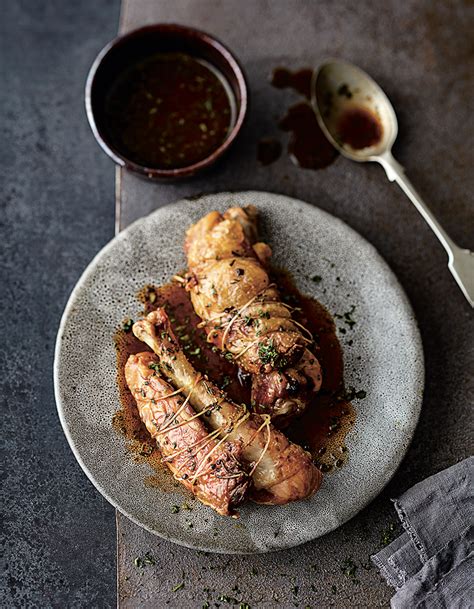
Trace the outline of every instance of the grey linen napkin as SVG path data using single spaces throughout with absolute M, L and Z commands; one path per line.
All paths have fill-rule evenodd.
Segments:
M 465 609 L 474 607 L 473 544 L 474 535 L 473 518 L 474 514 L 473 481 L 474 457 L 471 457 L 417 484 L 394 501 L 395 508 L 405 530 L 403 534 L 371 559 L 389 584 L 397 590 L 391 601 L 392 609 Z

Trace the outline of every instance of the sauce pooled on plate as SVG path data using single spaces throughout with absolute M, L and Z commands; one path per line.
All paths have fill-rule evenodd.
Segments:
M 271 277 L 279 283 L 286 302 L 297 307 L 294 318 L 306 326 L 316 338 L 315 352 L 323 368 L 323 382 L 320 392 L 314 395 L 312 402 L 301 418 L 294 421 L 285 431 L 289 439 L 298 443 L 311 453 L 315 463 L 324 472 L 343 466 L 349 455 L 344 440 L 355 423 L 356 413 L 351 401 L 353 397 L 345 388 L 342 350 L 337 334 L 337 328 L 331 315 L 318 301 L 300 293 L 289 275 L 283 271 L 275 270 Z M 250 404 L 250 380 L 248 375 L 222 355 L 216 347 L 207 342 L 207 333 L 198 327 L 201 320 L 195 313 L 188 293 L 181 284 L 174 282 L 161 286 L 147 286 L 140 291 L 139 298 L 144 306 L 144 315 L 161 306 L 166 309 L 175 332 L 187 357 L 195 368 L 205 374 L 235 402 Z M 121 400 L 121 407 L 114 416 L 114 425 L 127 439 L 128 450 L 138 462 L 146 462 L 154 469 L 154 475 L 149 477 L 147 484 L 159 486 L 164 490 L 173 490 L 177 483 L 172 479 L 166 466 L 161 463 L 161 454 L 140 419 L 135 402 L 126 384 L 124 373 L 125 362 L 130 354 L 149 350 L 147 346 L 133 336 L 130 319 L 123 329 L 119 329 L 115 335 L 117 354 L 117 378 Z

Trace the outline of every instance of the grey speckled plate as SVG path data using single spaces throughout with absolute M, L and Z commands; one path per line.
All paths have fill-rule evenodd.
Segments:
M 70 297 L 62 319 L 57 340 L 54 369 L 56 402 L 63 428 L 75 456 L 94 485 L 115 506 L 136 523 L 165 538 L 193 548 L 226 553 L 254 553 L 286 548 L 308 541 L 335 529 L 365 507 L 385 486 L 398 467 L 411 440 L 421 407 L 424 376 L 422 344 L 411 307 L 397 279 L 373 247 L 343 222 L 317 208 L 288 197 L 261 192 L 215 194 L 191 201 L 186 200 L 160 209 L 130 226 L 103 248 L 87 268 Z M 134 463 L 125 451 L 124 439 L 113 430 L 110 421 L 119 404 L 113 332 L 125 317 L 136 318 L 140 310 L 135 294 L 145 283 L 165 283 L 178 270 L 184 268 L 183 241 L 185 228 L 210 210 L 254 203 L 261 213 L 263 237 L 273 246 L 275 265 L 289 269 L 302 291 L 320 299 L 332 313 L 345 311 L 354 303 L 356 324 L 350 335 L 354 344 L 344 347 L 346 383 L 367 391 L 367 398 L 355 402 L 358 413 L 356 424 L 346 440 L 351 454 L 347 466 L 326 477 L 320 490 L 312 499 L 278 507 L 244 505 L 239 520 L 217 516 L 212 510 L 196 503 L 193 510 L 172 514 L 172 506 L 183 502 L 183 494 L 147 487 L 143 480 L 152 473 L 148 466 Z M 308 278 L 316 273 L 324 278 L 318 285 Z

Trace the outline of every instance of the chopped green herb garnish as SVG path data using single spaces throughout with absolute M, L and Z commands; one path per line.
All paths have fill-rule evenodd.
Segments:
M 356 389 L 352 386 L 348 387 L 350 388 L 346 388 L 344 392 L 338 396 L 338 400 L 343 400 L 352 401 L 354 398 L 361 399 L 365 398 L 367 394 L 365 390 L 360 390 L 356 391 Z
M 219 601 L 234 604 L 236 604 L 238 601 L 234 598 L 230 596 L 222 594 L 217 597 L 218 602 Z
M 179 506 L 175 505 L 173 505 L 171 509 L 171 512 L 174 514 L 179 513 L 180 509 Z
M 232 379 L 228 376 L 226 374 L 223 379 L 221 385 L 221 389 L 225 389 L 225 387 L 226 387 L 230 384 Z
M 274 345 L 273 340 L 270 340 L 266 343 L 260 343 L 258 349 L 258 354 L 261 361 L 264 365 L 269 364 L 274 368 L 278 368 L 279 369 L 284 368 L 287 364 L 286 358 L 281 355 L 277 350 Z
M 135 567 L 142 568 L 148 565 L 155 565 L 156 561 L 149 551 L 142 557 L 136 557 L 134 560 Z
M 127 319 L 127 320 L 123 322 L 122 329 L 126 332 L 130 332 L 134 323 L 132 319 Z
M 381 545 L 385 547 L 386 546 L 390 544 L 394 539 L 395 535 L 394 536 L 395 526 L 392 522 L 382 531 L 381 538 Z
M 142 456 L 150 456 L 153 452 L 154 449 L 153 446 L 149 445 L 150 444 L 143 443 L 140 448 L 139 454 Z
M 172 592 L 176 592 L 184 588 L 184 582 L 181 582 L 172 588 Z
M 341 571 L 355 583 L 360 583 L 356 576 L 358 567 L 351 557 L 348 557 L 342 562 L 341 567 Z

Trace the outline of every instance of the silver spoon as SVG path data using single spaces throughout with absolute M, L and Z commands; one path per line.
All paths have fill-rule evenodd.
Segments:
M 311 90 L 312 100 L 320 126 L 329 140 L 341 154 L 352 160 L 359 162 L 375 161 L 381 164 L 390 181 L 395 181 L 412 202 L 438 238 L 448 254 L 448 267 L 471 306 L 474 307 L 474 253 L 455 244 L 439 223 L 405 175 L 403 167 L 392 156 L 391 149 L 398 133 L 398 123 L 393 107 L 382 89 L 364 72 L 352 64 L 336 60 L 332 60 L 323 64 L 313 75 Z

